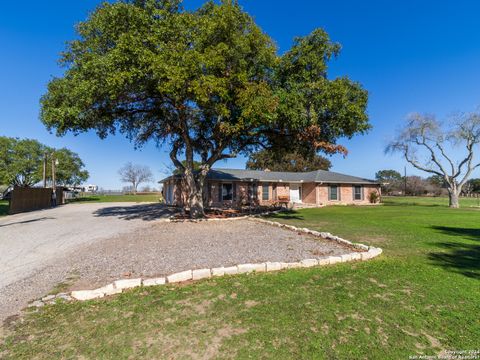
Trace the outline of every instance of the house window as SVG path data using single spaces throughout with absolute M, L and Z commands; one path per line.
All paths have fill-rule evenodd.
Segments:
M 354 186 L 353 193 L 353 199 L 356 200 L 362 200 L 363 198 L 363 187 L 361 186 Z
M 267 183 L 263 183 L 262 186 L 262 200 L 269 200 L 269 185 Z
M 333 185 L 329 186 L 329 200 L 339 200 L 338 187 L 337 185 Z
M 230 182 L 230 184 L 226 183 L 228 184 L 222 184 L 222 201 L 228 201 L 233 199 L 233 186 Z
M 258 197 L 257 190 L 258 192 L 258 186 L 259 185 L 250 183 L 250 184 L 247 185 L 247 191 L 248 199 L 249 201 L 253 201 L 257 199 Z

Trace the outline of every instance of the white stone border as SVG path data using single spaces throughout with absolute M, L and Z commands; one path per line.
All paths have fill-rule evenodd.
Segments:
M 309 267 L 330 265 L 343 262 L 358 261 L 365 261 L 374 258 L 382 253 L 382 249 L 348 241 L 339 237 L 326 232 L 318 232 L 305 228 L 301 228 L 255 217 L 248 216 L 243 218 L 250 218 L 255 221 L 299 232 L 334 241 L 364 251 L 360 252 L 353 252 L 336 256 L 330 256 L 318 259 L 306 259 L 296 262 L 270 262 L 241 264 L 227 267 L 220 267 L 188 270 L 171 274 L 165 277 L 149 278 L 120 279 L 97 289 L 73 291 L 69 294 L 63 293 L 55 295 L 50 295 L 35 301 L 28 306 L 33 307 L 40 307 L 46 304 L 55 303 L 57 299 L 72 300 L 77 300 L 82 301 L 101 298 L 123 292 L 123 290 L 135 288 L 176 283 L 203 279 L 222 276 L 258 272 L 268 272 L 296 268 L 309 268 Z M 220 220 L 232 219 L 239 219 L 238 218 L 225 218 Z M 211 220 L 219 220 L 221 219 L 208 219 Z

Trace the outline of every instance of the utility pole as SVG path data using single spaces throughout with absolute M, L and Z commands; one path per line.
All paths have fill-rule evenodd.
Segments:
M 52 153 L 51 165 L 52 169 L 52 188 L 54 192 L 56 189 L 56 183 L 55 164 L 56 166 L 55 161 L 54 153 Z
M 47 154 L 45 151 L 44 155 L 43 164 L 43 187 L 46 188 L 46 179 L 47 163 Z

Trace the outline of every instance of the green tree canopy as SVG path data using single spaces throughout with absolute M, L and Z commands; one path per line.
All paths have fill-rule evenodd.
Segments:
M 77 185 L 87 180 L 89 175 L 84 168 L 84 164 L 78 155 L 66 148 L 58 149 L 54 149 L 42 144 L 36 140 L 30 139 L 22 139 L 7 137 L 0 137 L 0 183 L 6 185 L 12 185 L 24 187 L 30 187 L 41 181 L 43 177 L 43 163 L 46 156 L 47 162 L 46 174 L 48 179 L 51 179 L 51 165 L 52 155 L 58 163 L 56 167 L 56 183 L 62 185 Z
M 388 194 L 395 190 L 396 191 L 400 190 L 404 188 L 402 181 L 403 177 L 399 172 L 395 170 L 388 169 L 386 170 L 382 170 L 378 171 L 375 175 L 376 180 L 381 184 L 382 191 Z
M 85 165 L 77 153 L 73 152 L 65 147 L 60 149 L 54 149 L 48 153 L 53 155 L 58 162 L 58 164 L 56 167 L 56 180 L 57 184 L 66 186 L 67 185 L 72 185 L 76 186 L 82 184 L 88 179 L 89 175 L 88 171 L 84 169 Z M 46 176 L 51 175 L 51 167 L 47 167 L 48 171 Z
M 0 137 L 0 179 L 2 184 L 26 187 L 32 186 L 41 180 L 42 177 L 40 169 L 42 165 L 43 157 L 46 150 L 46 147 L 37 141 L 32 139 L 21 139 L 6 137 Z
M 444 178 L 442 176 L 436 175 L 432 175 L 426 179 L 429 183 L 437 187 L 442 188 L 447 186 L 447 185 Z
M 468 194 L 469 195 L 475 193 L 477 194 L 480 193 L 480 179 L 478 178 L 474 178 L 467 181 L 464 187 L 464 193 Z
M 247 155 L 261 147 L 310 147 L 312 151 L 323 150 L 333 153 L 347 150 L 335 144 L 338 136 L 350 137 L 369 129 L 366 112 L 367 92 L 357 83 L 345 78 L 327 79 L 327 62 L 339 52 L 339 45 L 331 42 L 324 30 L 315 30 L 311 35 L 296 39 L 292 49 L 282 56 L 277 55 L 274 43 L 241 8 L 236 1 L 207 2 L 197 10 L 186 11 L 179 0 L 143 0 L 104 3 L 77 27 L 78 39 L 70 42 L 60 61 L 65 67 L 64 75 L 51 81 L 42 100 L 41 118 L 46 126 L 61 135 L 69 131 L 77 133 L 94 129 L 101 138 L 120 130 L 139 146 L 150 140 L 169 147 L 171 161 L 184 176 L 192 216 L 203 216 L 203 186 L 206 175 L 214 163 L 219 160 L 234 157 L 241 153 Z M 194 171 L 195 159 L 201 162 L 200 171 Z
M 317 170 L 329 170 L 331 166 L 331 162 L 326 158 L 317 154 L 313 154 L 305 155 L 298 152 L 276 152 L 269 150 L 263 150 L 251 154 L 246 164 L 247 169 L 258 170 L 268 169 L 272 171 L 306 172 Z
M 194 160 L 193 163 L 193 170 L 196 171 L 200 171 L 202 163 Z M 172 173 L 175 175 L 179 175 L 183 174 L 183 169 L 173 168 L 173 169 Z M 182 160 L 181 162 L 184 167 L 186 167 L 186 160 Z
M 394 170 L 379 170 L 375 175 L 376 180 L 380 182 L 393 182 L 402 180 L 402 176 L 398 171 Z

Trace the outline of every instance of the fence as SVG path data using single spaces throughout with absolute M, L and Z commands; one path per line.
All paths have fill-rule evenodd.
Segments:
M 29 211 L 50 208 L 52 199 L 52 188 L 27 188 L 15 187 L 12 193 L 9 208 L 9 214 L 14 214 Z M 57 188 L 56 191 L 57 204 L 64 204 L 63 190 L 62 188 Z

